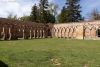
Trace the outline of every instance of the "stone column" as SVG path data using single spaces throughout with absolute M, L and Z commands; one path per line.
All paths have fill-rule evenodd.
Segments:
M 25 29 L 23 29 L 23 39 L 26 39 L 25 33 Z
M 42 30 L 40 30 L 40 38 L 42 38 Z
M 72 28 L 72 40 L 74 37 L 74 30 Z
M 95 39 L 97 36 L 97 31 L 96 33 L 97 30 L 95 28 Z
M 59 36 L 58 37 L 59 34 L 59 29 L 57 29 L 57 39 Z
M 34 34 L 34 38 L 36 38 L 36 32 L 37 31 L 33 30 Z
M 67 37 L 69 40 L 69 34 L 70 32 L 68 28 Z
M 90 31 L 90 38 L 89 36 L 90 40 L 92 38 L 91 33 L 91 28 Z
M 43 29 L 43 38 L 45 38 L 45 31 Z
M 97 28 L 96 34 L 96 38 L 98 38 L 98 30 Z
M 62 30 L 61 28 L 59 32 L 60 34 L 60 39 L 62 36 Z
M 12 38 L 12 35 L 11 28 L 9 28 L 9 40 L 13 39 Z
M 32 39 L 32 30 L 30 30 L 30 39 Z
M 62 33 L 61 29 L 60 28 L 59 31 L 59 35 L 58 35 L 61 39 Z
M 2 40 L 6 40 L 6 38 L 5 27 L 3 27 L 3 32 L 1 33 L 2 37 Z
M 64 30 L 64 38 L 66 38 L 65 35 L 66 32 Z
M 39 38 L 39 30 L 37 30 L 37 38 Z
M 55 29 L 52 29 L 52 36 L 54 39 L 55 35 Z
M 77 28 L 75 28 L 74 31 L 74 36 L 76 39 L 77 33 Z M 85 30 L 83 33 L 85 34 Z

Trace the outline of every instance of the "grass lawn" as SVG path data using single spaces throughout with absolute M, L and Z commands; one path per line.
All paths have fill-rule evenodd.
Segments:
M 10 67 L 100 67 L 100 41 L 98 40 L 69 40 L 65 39 L 49 38 L 47 39 L 38 39 L 26 40 L 22 40 L 6 41 L 0 41 L 0 61 L 4 62 L 6 64 Z

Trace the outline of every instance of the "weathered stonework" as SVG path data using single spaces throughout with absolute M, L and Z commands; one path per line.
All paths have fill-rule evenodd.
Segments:
M 58 38 L 66 38 L 70 39 L 68 38 L 84 39 L 99 39 L 100 35 L 100 23 L 99 23 L 100 21 L 83 22 L 78 23 L 78 22 L 69 23 L 57 24 L 50 24 L 52 23 L 44 24 L 41 23 L 27 22 L 17 20 L 13 20 L 4 18 L 0 18 L 0 35 L 1 33 L 0 38 L 1 36 L 2 40 L 10 39 L 9 40 L 21 38 L 25 39 L 40 38 L 45 38 L 49 37 Z
M 100 35 L 100 22 L 99 24 L 100 21 L 93 21 L 91 22 L 82 22 L 78 23 L 76 22 L 70 23 L 58 24 L 54 24 L 53 29 L 52 27 L 53 33 L 52 32 L 53 36 L 53 37 L 62 38 L 60 37 L 67 38 L 71 38 L 84 39 L 98 39 Z

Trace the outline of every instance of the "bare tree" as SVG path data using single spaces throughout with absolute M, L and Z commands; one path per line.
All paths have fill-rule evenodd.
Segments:
M 94 9 L 90 12 L 92 13 L 88 13 L 86 19 L 89 20 L 100 20 L 100 14 L 98 9 Z

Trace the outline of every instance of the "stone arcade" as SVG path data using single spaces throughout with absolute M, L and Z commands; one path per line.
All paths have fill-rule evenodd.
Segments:
M 36 38 L 46 38 L 50 37 L 55 38 L 69 38 L 84 39 L 99 39 L 100 35 L 100 23 L 99 23 L 100 21 L 83 22 L 78 23 L 78 22 L 69 23 L 57 24 L 50 24 L 52 23 L 44 24 L 41 23 L 27 22 L 17 20 L 13 20 L 4 18 L 0 18 L 0 38 L 2 38 L 2 40 L 6 40 L 7 39 L 12 40 L 12 39 L 14 40 L 20 38 L 26 39 L 31 38 L 29 39 Z

